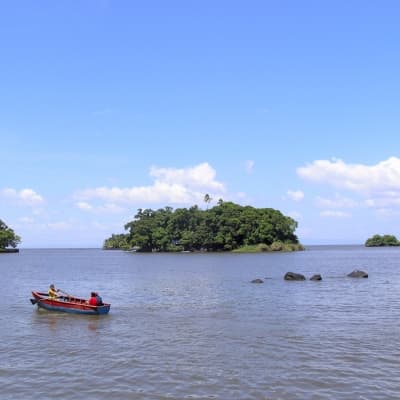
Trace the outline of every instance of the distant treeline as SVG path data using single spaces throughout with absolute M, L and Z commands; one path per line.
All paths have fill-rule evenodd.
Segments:
M 175 210 L 169 206 L 158 210 L 146 209 L 139 209 L 133 220 L 125 225 L 125 230 L 130 231 L 126 234 L 114 234 L 109 238 L 105 240 L 103 248 L 108 249 L 132 249 L 143 252 L 216 251 L 237 251 L 241 249 L 245 251 L 302 250 L 303 248 L 294 232 L 298 226 L 296 221 L 277 210 L 269 208 L 256 208 L 249 206 L 241 206 L 237 204 L 220 200 L 216 206 L 206 210 L 202 210 L 196 205 L 189 208 L 179 208 Z
M 400 243 L 394 235 L 381 235 L 377 234 L 370 238 L 365 242 L 365 246 L 368 247 L 393 246 L 400 246 Z

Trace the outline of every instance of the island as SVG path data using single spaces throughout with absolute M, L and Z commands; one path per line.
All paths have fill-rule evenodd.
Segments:
M 376 234 L 370 238 L 366 240 L 365 245 L 367 247 L 373 247 L 392 246 L 400 246 L 400 241 L 397 240 L 396 236 L 387 234 L 383 235 Z
M 15 234 L 13 230 L 10 228 L 0 219 L 0 253 L 14 253 L 19 251 L 16 247 L 21 240 L 19 236 Z
M 140 252 L 192 252 L 199 251 L 216 252 L 220 251 L 241 252 L 286 251 L 304 250 L 295 233 L 298 223 L 293 219 L 272 208 L 257 208 L 250 206 L 243 206 L 230 202 L 219 200 L 217 205 L 209 209 L 203 210 L 196 205 L 189 208 L 175 208 L 167 207 L 156 210 L 148 209 L 139 209 L 133 220 L 124 225 L 128 233 L 114 234 L 104 242 L 103 248 L 108 250 L 115 249 L 129 250 Z

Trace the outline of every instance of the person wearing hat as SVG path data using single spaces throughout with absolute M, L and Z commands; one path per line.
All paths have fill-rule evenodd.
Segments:
M 59 289 L 56 289 L 54 284 L 51 284 L 48 290 L 48 295 L 49 299 L 56 299 L 60 296 L 58 296 Z

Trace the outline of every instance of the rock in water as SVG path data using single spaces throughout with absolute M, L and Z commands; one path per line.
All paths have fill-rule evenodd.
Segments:
M 353 271 L 347 275 L 348 277 L 357 278 L 368 278 L 368 273 L 364 271 L 359 270 L 355 270 Z
M 320 274 L 317 274 L 313 275 L 310 279 L 310 280 L 315 281 L 320 281 L 322 280 L 322 276 Z
M 257 283 L 258 284 L 263 283 L 265 282 L 261 279 L 258 278 L 253 280 L 252 279 L 251 283 Z
M 284 277 L 284 280 L 295 281 L 303 281 L 305 280 L 305 276 L 301 274 L 291 272 L 287 272 Z

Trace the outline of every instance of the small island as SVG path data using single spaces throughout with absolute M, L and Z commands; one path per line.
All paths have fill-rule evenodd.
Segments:
M 394 246 L 400 246 L 400 241 L 397 240 L 396 236 L 387 234 L 382 236 L 378 234 L 377 234 L 366 240 L 365 245 L 367 247 L 373 247 Z
M 19 251 L 16 247 L 21 240 L 19 236 L 15 234 L 13 230 L 10 228 L 0 219 L 0 253 L 15 253 Z
M 209 209 L 203 210 L 196 205 L 189 208 L 181 208 L 175 209 L 168 207 L 156 210 L 148 209 L 139 209 L 133 220 L 125 225 L 126 234 L 114 234 L 104 241 L 103 248 L 108 250 L 117 249 L 128 250 L 140 252 L 194 252 L 198 251 L 215 252 L 221 251 L 240 252 L 287 251 L 305 250 L 294 233 L 298 225 L 295 220 L 272 208 L 256 208 L 249 206 L 243 206 L 230 202 L 219 200 L 217 205 Z

